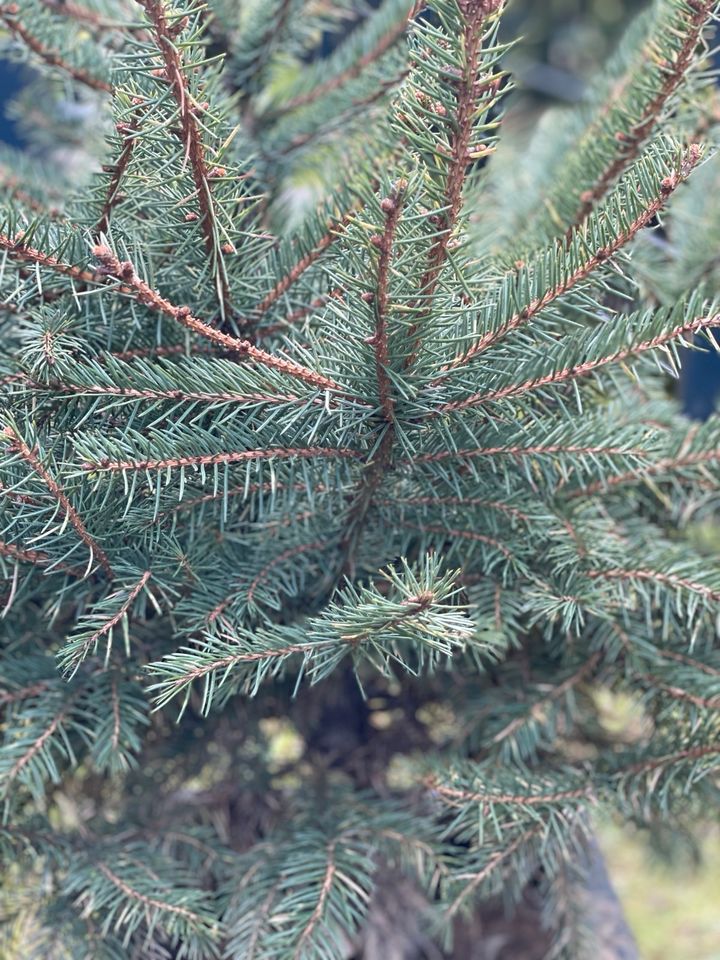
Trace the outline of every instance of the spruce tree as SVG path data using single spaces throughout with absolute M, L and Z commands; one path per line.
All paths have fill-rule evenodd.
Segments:
M 3 957 L 336 960 L 357 956 L 369 912 L 389 877 L 415 891 L 417 939 L 450 949 L 458 922 L 497 895 L 509 906 L 531 885 L 542 902 L 549 957 L 597 957 L 580 875 L 595 811 L 611 812 L 669 845 L 717 810 L 720 564 L 703 537 L 717 502 L 720 423 L 684 421 L 668 387 L 684 346 L 717 347 L 717 166 L 712 159 L 717 111 L 706 55 L 716 0 L 655 0 L 577 109 L 546 114 L 528 146 L 513 129 L 498 143 L 503 98 L 510 89 L 502 0 L 384 0 L 380 6 L 300 0 L 25 0 L 0 5 L 4 45 L 39 71 L 24 105 L 41 145 L 60 138 L 96 157 L 95 171 L 2 153 L 0 513 L 2 749 L 0 755 Z M 602 691 L 634 703 L 634 728 L 613 733 L 602 721 Z

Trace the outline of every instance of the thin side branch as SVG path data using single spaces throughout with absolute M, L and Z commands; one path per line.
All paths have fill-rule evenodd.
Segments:
M 32 743 L 30 747 L 16 762 L 11 769 L 7 776 L 8 782 L 12 782 L 52 736 L 58 728 L 64 719 L 69 709 L 69 704 L 65 704 L 62 708 L 54 717 L 48 726 L 38 738 Z
M 442 414 L 461 411 L 469 408 L 518 396 L 543 387 L 581 378 L 606 365 L 618 363 L 660 347 L 681 337 L 691 337 L 699 331 L 720 324 L 720 313 L 707 317 L 701 317 L 687 323 L 678 325 L 670 331 L 638 344 L 618 351 L 611 355 L 586 362 L 517 384 L 511 384 L 498 390 L 475 394 L 461 400 L 447 403 L 438 408 L 437 413 Z
M 562 802 L 562 801 L 593 796 L 593 789 L 589 786 L 546 794 L 497 794 L 487 791 L 468 791 L 439 784 L 429 780 L 428 785 L 433 793 L 448 801 L 450 805 L 470 803 L 486 804 L 497 803 L 523 807 L 544 805 Z
M 610 476 L 569 493 L 570 498 L 575 498 L 583 496 L 594 496 L 599 493 L 627 483 L 641 481 L 653 475 L 666 472 L 675 473 L 685 467 L 714 463 L 720 461 L 720 448 L 696 453 L 665 458 L 638 468 L 637 472 L 627 472 Z
M 215 278 L 222 319 L 227 321 L 233 314 L 228 280 L 223 264 L 223 253 L 219 239 L 215 203 L 210 184 L 212 170 L 208 168 L 202 136 L 197 114 L 202 108 L 194 101 L 188 88 L 181 56 L 174 42 L 183 21 L 170 24 L 166 18 L 163 0 L 136 0 L 143 8 L 152 24 L 155 41 L 164 61 L 165 76 L 172 88 L 173 95 L 179 109 L 180 131 L 186 157 L 189 162 L 200 211 L 200 225 L 203 233 L 205 245 Z
M 720 601 L 720 591 L 716 591 L 704 584 L 671 574 L 649 569 L 635 569 L 613 568 L 606 570 L 591 570 L 585 571 L 586 575 L 593 579 L 620 580 L 628 581 L 637 580 L 654 582 L 673 588 L 686 589 L 698 594 L 708 600 L 715 602 Z
M 448 371 L 464 365 L 514 330 L 526 324 L 540 312 L 593 273 L 600 265 L 604 264 L 624 247 L 643 229 L 648 226 L 662 209 L 670 196 L 680 183 L 684 181 L 703 156 L 698 144 L 692 144 L 686 152 L 680 165 L 680 170 L 664 180 L 659 194 L 634 221 L 618 234 L 610 244 L 593 252 L 578 268 L 510 318 L 498 328 L 487 332 L 471 347 L 466 350 L 442 369 Z M 440 384 L 444 378 L 440 376 L 432 385 Z M 562 241 L 558 241 L 558 251 L 564 248 Z
M 60 69 L 77 81 L 98 92 L 112 93 L 112 86 L 108 83 L 69 63 L 56 51 L 49 49 L 19 20 L 20 6 L 16 2 L 0 6 L 0 19 L 17 38 L 40 59 L 50 66 Z
M 202 923 L 202 917 L 186 908 L 167 903 L 141 893 L 133 888 L 119 877 L 104 863 L 98 863 L 97 866 L 104 876 L 127 897 L 141 903 L 146 907 L 173 914 L 180 915 L 193 922 Z
M 337 869 L 335 861 L 335 851 L 337 844 L 337 840 L 331 840 L 327 846 L 327 865 L 317 904 L 307 924 L 299 937 L 293 959 L 298 960 L 302 957 L 305 944 L 322 917 L 326 902 L 329 896 Z
M 345 228 L 352 218 L 352 213 L 348 213 L 338 221 L 330 223 L 327 231 L 312 250 L 300 259 L 274 286 L 265 296 L 250 312 L 255 324 L 259 322 L 264 314 L 273 306 L 288 289 L 296 283 L 299 279 L 320 257 L 325 250 L 344 232 Z
M 96 239 L 107 234 L 113 209 L 120 200 L 120 184 L 128 169 L 137 140 L 136 134 L 139 124 L 137 116 L 128 123 L 116 123 L 117 132 L 123 137 L 123 145 L 119 156 L 112 169 L 112 174 L 110 179 L 99 219 L 92 234 Z
M 666 77 L 658 93 L 646 106 L 637 123 L 630 130 L 617 133 L 618 140 L 622 145 L 622 152 L 604 170 L 593 187 L 584 193 L 581 198 L 582 204 L 574 219 L 575 226 L 581 224 L 604 197 L 612 185 L 639 154 L 642 146 L 659 124 L 666 106 L 682 82 L 687 71 L 691 64 L 709 17 L 715 4 L 715 0 L 688 0 L 687 31 L 675 61 L 666 65 Z
M 126 600 L 115 614 L 99 629 L 83 643 L 79 653 L 74 651 L 73 658 L 82 659 L 86 654 L 102 637 L 107 635 L 127 614 L 135 600 L 147 583 L 151 576 L 151 571 L 145 571 L 140 579 L 131 590 Z
M 256 347 L 248 340 L 240 339 L 224 333 L 193 316 L 189 307 L 175 305 L 150 288 L 136 273 L 133 265 L 128 261 L 120 262 L 107 247 L 99 245 L 94 248 L 94 254 L 103 265 L 106 275 L 111 275 L 122 281 L 124 291 L 130 291 L 134 298 L 147 307 L 171 318 L 195 333 L 215 343 L 229 351 L 246 355 L 249 359 L 300 380 L 313 387 L 346 395 L 342 387 L 334 381 L 299 364 L 270 354 Z
M 144 470 L 161 470 L 171 468 L 210 466 L 236 463 L 256 459 L 264 460 L 297 458 L 309 459 L 332 458 L 359 458 L 360 454 L 356 451 L 344 448 L 307 447 L 309 448 L 275 448 L 228 452 L 157 460 L 117 461 L 106 459 L 96 462 L 86 462 L 82 464 L 82 469 L 94 472 L 103 471 Z
M 361 75 L 366 68 L 376 62 L 396 44 L 405 34 L 409 23 L 423 10 L 425 5 L 424 0 L 418 0 L 409 12 L 407 17 L 384 35 L 373 48 L 344 70 L 304 94 L 300 94 L 283 105 L 281 109 L 283 113 L 291 111 L 310 104 L 340 88 L 350 81 Z
M 43 481 L 51 495 L 60 505 L 68 520 L 90 552 L 92 558 L 96 558 L 106 574 L 110 579 L 114 578 L 114 573 L 104 550 L 90 534 L 81 518 L 58 483 L 42 464 L 38 456 L 12 428 L 8 426 L 2 433 L 11 441 L 11 448 L 17 451 Z
M 642 449 L 627 449 L 622 447 L 604 446 L 587 446 L 553 444 L 545 446 L 540 445 L 525 447 L 516 446 L 512 447 L 490 447 L 470 449 L 446 450 L 419 456 L 410 461 L 403 461 L 408 464 L 418 464 L 436 462 L 453 458 L 471 458 L 485 456 L 510 456 L 514 457 L 540 455 L 562 454 L 589 455 L 627 455 L 646 456 L 646 451 Z

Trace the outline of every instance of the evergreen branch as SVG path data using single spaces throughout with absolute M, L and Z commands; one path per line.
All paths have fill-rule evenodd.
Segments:
M 461 608 L 450 602 L 457 592 L 454 573 L 441 575 L 437 559 L 427 555 L 417 575 L 405 562 L 400 573 L 391 568 L 384 575 L 392 587 L 386 595 L 373 586 L 356 589 L 348 584 L 321 614 L 307 619 L 300 625 L 274 625 L 253 631 L 240 627 L 223 639 L 210 636 L 203 642 L 177 651 L 150 665 L 150 672 L 163 678 L 150 689 L 160 691 L 156 700 L 156 710 L 165 705 L 179 693 L 186 690 L 185 705 L 194 681 L 203 680 L 205 684 L 202 711 L 208 711 L 219 688 L 230 679 L 234 689 L 243 688 L 251 697 L 256 695 L 264 678 L 281 672 L 290 657 L 301 655 L 303 661 L 298 671 L 298 680 L 307 675 L 313 684 L 328 676 L 348 654 L 367 658 L 376 669 L 387 672 L 390 664 L 397 664 L 412 673 L 432 667 L 440 657 L 449 657 L 458 649 L 463 649 L 473 636 L 473 627 Z M 240 671 L 233 677 L 233 670 L 250 665 L 251 671 Z M 401 653 L 400 643 L 407 640 L 406 654 Z M 417 657 L 417 668 L 405 659 Z
M 528 323 L 539 313 L 591 275 L 601 265 L 605 263 L 629 243 L 639 232 L 650 224 L 662 209 L 673 192 L 686 179 L 702 157 L 702 151 L 699 145 L 693 144 L 683 154 L 676 170 L 663 180 L 658 193 L 637 217 L 623 229 L 616 232 L 611 242 L 595 250 L 584 253 L 579 266 L 573 271 L 563 276 L 560 282 L 529 303 L 494 330 L 488 331 L 471 347 L 466 350 L 443 368 L 446 372 L 464 365 L 514 330 Z M 573 234 L 573 238 L 582 238 L 584 249 L 587 241 L 578 228 Z M 444 378 L 440 377 L 434 382 L 434 386 L 442 382 Z M 555 242 L 559 251 L 563 245 L 559 240 Z
M 373 348 L 375 356 L 375 370 L 381 414 L 384 422 L 384 432 L 367 470 L 362 477 L 359 486 L 349 510 L 345 530 L 341 540 L 341 552 L 343 556 L 343 572 L 353 578 L 355 567 L 355 557 L 364 529 L 364 522 L 391 463 L 396 433 L 394 413 L 395 403 L 392 393 L 392 385 L 388 372 L 390 358 L 389 353 L 387 320 L 389 275 L 395 237 L 401 215 L 403 196 L 408 184 L 406 180 L 400 179 L 396 183 L 391 196 L 383 198 L 380 205 L 385 218 L 383 234 L 373 236 L 380 251 L 375 291 L 373 298 L 375 305 L 375 330 L 369 341 Z
M 533 716 L 542 715 L 544 706 L 554 703 L 593 673 L 602 657 L 601 651 L 597 651 L 576 671 L 572 675 L 552 689 L 549 695 L 533 703 L 530 712 Z M 527 714 L 515 718 L 493 736 L 492 742 L 498 744 L 515 734 L 528 720 Z
M 19 689 L 0 693 L 0 706 L 20 702 L 26 699 L 30 699 L 38 696 L 46 691 L 50 685 L 50 681 L 39 681 L 39 682 L 31 684 Z
M 109 881 L 128 898 L 140 903 L 145 907 L 181 916 L 199 925 L 203 924 L 203 918 L 185 907 L 166 902 L 150 896 L 135 889 L 115 874 L 106 864 L 100 862 L 95 865 Z
M 720 461 L 720 448 L 692 453 L 684 454 L 674 457 L 664 458 L 655 462 L 640 466 L 636 472 L 626 472 L 615 474 L 569 492 L 568 496 L 572 498 L 585 497 L 592 497 L 599 493 L 627 483 L 641 481 L 650 476 L 660 473 L 674 474 L 684 467 L 714 463 Z
M 542 825 L 537 825 L 520 834 L 506 847 L 491 854 L 485 866 L 473 876 L 470 881 L 456 897 L 444 913 L 449 919 L 455 916 L 466 899 L 508 859 L 518 850 L 530 840 L 540 835 L 542 829 Z
M 41 0 L 42 4 L 54 14 L 72 19 L 84 25 L 99 31 L 121 29 L 137 32 L 141 32 L 145 29 L 142 26 L 130 23 L 121 23 L 106 19 L 102 15 L 69 0 Z
M 284 550 L 265 565 L 252 580 L 246 592 L 245 600 L 248 606 L 254 602 L 254 595 L 260 585 L 271 571 L 289 559 L 316 550 L 321 550 L 327 543 L 326 539 L 310 543 L 302 544 Z M 234 600 L 242 583 L 238 583 L 234 588 L 232 592 L 218 603 L 205 618 L 205 623 L 209 625 L 215 622 Z M 311 512 L 308 516 L 312 516 Z
M 108 273 L 122 281 L 124 289 L 129 289 L 137 300 L 144 305 L 173 319 L 188 329 L 232 352 L 241 354 L 258 363 L 300 380 L 319 389 L 333 391 L 348 396 L 343 388 L 332 380 L 295 362 L 272 355 L 256 347 L 248 340 L 239 339 L 214 328 L 193 316 L 189 308 L 175 305 L 150 288 L 137 274 L 131 261 L 120 262 L 106 246 L 96 246 L 93 252 Z
M 343 292 L 341 288 L 335 288 L 327 294 L 322 295 L 314 299 L 305 306 L 299 308 L 284 317 L 282 321 L 260 329 L 259 335 L 264 336 L 269 336 L 282 331 L 299 320 L 303 319 L 318 309 L 324 306 L 332 300 L 342 298 Z
M 352 100 L 348 107 L 342 114 L 335 118 L 333 123 L 326 126 L 316 126 L 307 132 L 295 136 L 278 151 L 282 155 L 287 155 L 330 132 L 333 128 L 341 128 L 352 121 L 358 115 L 366 113 L 366 109 L 384 98 L 389 91 L 399 86 L 408 75 L 408 70 L 403 70 L 393 77 L 383 81 L 372 93 Z
M 247 592 L 247 603 L 250 604 L 254 601 L 254 595 L 260 585 L 272 570 L 286 561 L 300 555 L 316 550 L 320 551 L 328 544 L 328 540 L 320 540 L 309 543 L 297 545 L 284 550 L 261 569 L 249 585 Z
M 16 3 L 10 3 L 0 6 L 0 17 L 12 34 L 16 36 L 41 60 L 48 65 L 59 69 L 66 73 L 75 80 L 98 92 L 112 93 L 112 86 L 108 83 L 67 62 L 58 52 L 49 49 L 19 20 L 20 6 Z
M 543 794 L 523 794 L 495 793 L 491 791 L 469 791 L 440 784 L 433 778 L 426 780 L 426 786 L 436 795 L 448 801 L 449 805 L 476 803 L 483 806 L 494 803 L 519 807 L 528 807 L 560 803 L 566 799 L 593 798 L 593 789 L 590 785 L 570 790 L 564 790 Z
M 387 53 L 406 33 L 408 24 L 412 22 L 425 7 L 425 0 L 416 0 L 406 19 L 400 22 L 392 29 L 386 32 L 370 50 L 344 70 L 316 86 L 306 93 L 298 95 L 281 106 L 282 113 L 289 112 L 308 105 L 337 90 L 350 81 L 360 76 L 366 68 L 370 66 Z
M 75 384 L 64 381 L 54 380 L 47 384 L 40 383 L 27 377 L 25 382 L 33 388 L 46 391 L 50 389 L 73 394 L 101 396 L 115 396 L 153 400 L 167 400 L 189 402 L 226 403 L 233 402 L 238 404 L 255 403 L 275 404 L 310 403 L 314 405 L 323 405 L 323 398 L 308 399 L 292 394 L 266 394 L 186 391 L 179 389 L 146 389 L 118 386 Z
M 84 462 L 81 466 L 83 470 L 95 472 L 133 470 L 159 470 L 192 466 L 206 466 L 244 462 L 251 460 L 271 460 L 275 458 L 287 459 L 346 458 L 357 458 L 361 456 L 359 452 L 345 448 L 308 447 L 306 448 L 274 448 L 228 452 L 155 460 L 150 459 L 142 460 L 113 461 L 106 459 L 96 462 Z
M 185 158 L 189 162 L 200 212 L 200 223 L 215 279 L 222 319 L 226 321 L 233 316 L 233 311 L 228 280 L 223 264 L 222 250 L 219 242 L 214 200 L 210 184 L 211 177 L 225 175 L 219 168 L 208 169 L 201 130 L 196 114 L 203 108 L 193 100 L 185 76 L 183 62 L 174 41 L 187 21 L 186 17 L 170 25 L 166 17 L 163 0 L 136 0 L 145 11 L 153 27 L 155 41 L 164 61 L 165 76 L 171 87 L 179 111 L 180 123 L 180 134 L 185 150 Z
M 510 456 L 514 457 L 561 454 L 594 455 L 618 455 L 643 456 L 647 452 L 641 448 L 635 449 L 630 449 L 619 446 L 606 446 L 602 445 L 592 446 L 549 444 L 523 447 L 519 446 L 503 446 L 468 449 L 444 450 L 433 453 L 423 454 L 410 460 L 403 462 L 409 465 L 440 462 L 447 459 L 460 458 L 471 458 L 487 456 Z
M 584 222 L 595 207 L 604 197 L 612 185 L 639 154 L 642 146 L 659 124 L 665 108 L 679 87 L 692 63 L 705 26 L 716 4 L 716 0 L 688 0 L 683 40 L 672 63 L 663 63 L 665 78 L 655 96 L 645 104 L 642 112 L 630 130 L 617 131 L 616 138 L 624 149 L 603 170 L 593 186 L 581 195 L 582 204 L 573 221 L 575 226 Z M 568 239 L 572 236 L 573 226 L 568 229 Z
M 117 160 L 112 167 L 110 178 L 98 221 L 93 231 L 93 236 L 97 239 L 108 233 L 113 208 L 118 203 L 120 196 L 120 185 L 130 164 L 137 140 L 136 133 L 139 126 L 137 114 L 129 123 L 120 122 L 116 124 L 116 129 L 123 138 L 123 145 Z
M 111 683 L 111 702 L 113 721 L 113 729 L 111 739 L 111 750 L 115 753 L 118 751 L 121 727 L 120 706 L 117 685 L 117 679 L 113 677 Z M 145 573 L 149 577 L 149 571 Z
M 51 495 L 60 505 L 68 520 L 76 531 L 79 537 L 89 550 L 91 558 L 96 558 L 110 580 L 115 576 L 107 556 L 102 548 L 89 533 L 81 518 L 58 483 L 42 464 L 38 456 L 12 428 L 7 426 L 2 433 L 11 441 L 11 446 L 33 469 L 38 476 L 43 480 Z
M 720 670 L 679 652 L 665 649 L 658 649 L 657 652 L 664 658 L 673 660 L 691 667 L 710 676 L 716 677 L 720 677 Z
M 0 190 L 7 192 L 10 198 L 15 200 L 24 207 L 36 214 L 52 220 L 63 218 L 63 213 L 58 207 L 47 207 L 24 189 L 22 181 L 4 168 L 0 168 Z
M 11 259 L 36 264 L 41 267 L 60 274 L 80 283 L 101 284 L 106 283 L 106 275 L 101 272 L 88 270 L 64 262 L 51 255 L 26 244 L 23 241 L 24 231 L 18 231 L 12 238 L 0 232 L 0 250 L 5 251 Z M 130 288 L 121 288 L 124 293 L 130 292 Z
M 113 613 L 95 629 L 91 629 L 87 636 L 83 636 L 83 631 L 75 638 L 71 638 L 64 648 L 60 652 L 63 666 L 70 677 L 74 674 L 91 649 L 97 649 L 98 642 L 104 637 L 109 636 L 115 627 L 126 618 L 127 614 L 138 596 L 145 587 L 151 576 L 150 570 L 144 572 L 138 581 L 128 589 L 122 587 L 103 599 L 102 603 L 106 605 L 128 593 L 117 610 Z M 91 622 L 96 619 L 96 614 L 100 611 L 93 611 Z M 82 626 L 82 621 L 77 625 Z
M 398 521 L 397 526 L 410 529 L 423 533 L 436 534 L 450 539 L 454 538 L 460 540 L 464 539 L 484 543 L 498 550 L 510 561 L 513 557 L 512 552 L 497 540 L 489 536 L 474 531 L 448 528 L 441 526 L 427 524 L 423 521 L 413 524 Z
M 311 915 L 298 940 L 296 949 L 293 955 L 293 960 L 301 960 L 304 944 L 308 941 L 321 918 L 331 889 L 337 868 L 334 857 L 339 838 L 330 841 L 327 846 L 327 866 L 320 890 L 317 904 Z
M 493 77 L 486 83 L 478 83 L 477 76 L 480 68 L 482 40 L 487 18 L 498 11 L 505 0 L 457 0 L 464 23 L 464 31 L 460 47 L 463 59 L 457 82 L 455 122 L 450 144 L 451 158 L 446 180 L 441 226 L 439 233 L 429 252 L 426 270 L 420 285 L 425 311 L 429 311 L 441 271 L 447 257 L 448 246 L 462 207 L 463 193 L 470 157 L 471 138 L 474 131 L 478 100 L 488 87 L 497 84 L 497 78 Z
M 697 760 L 720 754 L 720 743 L 694 746 L 661 756 L 643 760 L 613 772 L 613 778 L 615 779 L 642 774 L 650 773 L 676 763 L 688 760 Z
M 62 707 L 54 716 L 49 724 L 37 738 L 33 741 L 29 747 L 18 759 L 8 773 L 6 777 L 7 784 L 11 783 L 42 749 L 61 725 L 67 714 L 70 707 L 70 703 L 65 702 Z
M 349 212 L 337 221 L 329 224 L 327 232 L 322 236 L 312 249 L 297 261 L 289 271 L 276 282 L 274 286 L 265 296 L 251 311 L 254 323 L 258 323 L 262 317 L 290 287 L 294 285 L 300 278 L 321 256 L 330 245 L 341 236 L 353 215 Z M 292 316 L 285 321 L 288 322 L 296 317 Z M 328 298 L 333 295 L 329 294 Z
M 157 515 L 158 519 L 182 511 L 191 509 L 199 505 L 210 502 L 215 502 L 221 499 L 239 496 L 246 497 L 255 493 L 271 492 L 285 489 L 286 485 L 282 483 L 275 483 L 269 481 L 264 483 L 247 484 L 243 483 L 230 488 L 226 491 L 222 490 L 204 494 L 200 496 L 182 500 L 167 510 L 160 511 Z M 298 490 L 306 490 L 305 484 L 299 483 L 293 487 Z
M 483 393 L 477 393 L 463 399 L 446 403 L 438 408 L 438 414 L 456 412 L 473 407 L 522 395 L 543 387 L 573 380 L 586 376 L 607 365 L 621 363 L 630 358 L 661 347 L 679 338 L 690 338 L 701 330 L 720 325 L 720 314 L 714 314 L 710 316 L 701 317 L 686 323 L 679 324 L 673 328 L 650 339 L 617 351 L 611 354 L 564 368 L 542 376 Z M 613 476 L 612 481 L 618 480 Z
M 686 589 L 701 596 L 710 601 L 720 601 L 720 592 L 702 583 L 671 574 L 656 570 L 638 568 L 638 569 L 613 568 L 605 570 L 585 570 L 586 575 L 592 579 L 621 580 L 629 581 L 636 580 L 653 582 L 674 588 Z
M 469 507 L 480 507 L 499 511 L 524 522 L 529 522 L 529 515 L 518 509 L 499 501 L 491 501 L 481 498 L 453 496 L 411 496 L 392 499 L 378 499 L 377 504 L 384 506 L 438 506 L 445 505 Z
M 394 239 L 402 209 L 402 195 L 407 186 L 407 181 L 398 181 L 393 196 L 384 198 L 381 202 L 381 208 L 385 215 L 385 225 L 383 233 L 374 237 L 379 251 L 379 257 L 376 290 L 374 298 L 375 308 L 375 331 L 369 342 L 373 346 L 375 357 L 375 368 L 378 387 L 378 393 L 382 415 L 387 424 L 393 424 L 395 403 L 392 394 L 392 386 L 388 371 L 390 361 L 387 323 L 389 275 L 393 252 Z
M 637 678 L 642 682 L 649 684 L 651 690 L 658 690 L 675 700 L 689 703 L 702 709 L 713 710 L 720 710 L 720 695 L 709 697 L 701 697 L 675 685 L 665 683 L 658 676 L 651 674 L 636 674 Z
M 211 346 L 191 344 L 189 348 L 185 343 L 179 344 L 155 345 L 151 347 L 142 347 L 119 352 L 111 351 L 109 355 L 120 361 L 126 361 L 134 359 L 140 359 L 172 356 L 205 353 L 213 355 Z M 102 361 L 102 357 L 98 357 L 98 361 Z

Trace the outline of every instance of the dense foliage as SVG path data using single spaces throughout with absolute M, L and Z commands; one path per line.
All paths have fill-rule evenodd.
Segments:
M 542 894 L 549 957 L 597 956 L 579 878 L 591 812 L 600 807 L 647 829 L 666 847 L 717 809 L 720 566 L 702 538 L 717 504 L 720 422 L 684 422 L 667 387 L 683 344 L 712 349 L 718 324 L 716 108 L 704 54 L 715 0 L 660 0 L 633 25 L 609 67 L 577 110 L 547 113 L 529 145 L 512 129 L 499 145 L 500 101 L 511 87 L 499 38 L 504 0 L 385 0 L 375 11 L 351 0 L 209 0 L 28 0 L 0 5 L 6 47 L 40 71 L 25 101 L 41 147 L 58 140 L 73 150 L 69 166 L 3 153 L 0 294 L 0 668 L 3 957 L 330 960 L 359 956 L 376 879 L 398 870 L 418 892 L 417 939 L 450 945 L 456 920 L 497 894 L 512 902 L 531 884 Z M 602 695 L 629 701 L 634 719 L 620 732 L 603 725 Z M 84 173 L 93 154 L 103 168 Z

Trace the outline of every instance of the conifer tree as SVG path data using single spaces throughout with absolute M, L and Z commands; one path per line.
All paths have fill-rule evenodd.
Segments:
M 716 0 L 654 0 L 576 110 L 546 114 L 528 147 L 498 136 L 508 76 L 502 0 L 386 0 L 379 6 L 299 0 L 28 0 L 0 4 L 4 46 L 38 70 L 30 112 L 42 144 L 59 136 L 97 155 L 94 173 L 3 152 L 0 294 L 0 658 L 3 957 L 336 960 L 357 956 L 379 878 L 394 870 L 418 891 L 418 936 L 449 951 L 458 921 L 498 894 L 510 905 L 532 884 L 541 896 L 549 957 L 597 956 L 579 877 L 594 812 L 610 812 L 666 842 L 717 811 L 720 563 L 701 537 L 717 504 L 720 422 L 685 422 L 667 386 L 685 345 L 713 349 L 719 320 L 714 96 L 706 56 Z M 603 726 L 598 690 L 630 698 L 640 719 L 620 735 Z

